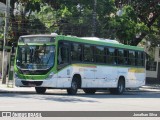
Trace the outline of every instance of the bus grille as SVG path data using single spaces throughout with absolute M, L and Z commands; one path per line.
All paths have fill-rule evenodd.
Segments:
M 21 81 L 23 85 L 28 86 L 38 86 L 42 85 L 43 81 Z

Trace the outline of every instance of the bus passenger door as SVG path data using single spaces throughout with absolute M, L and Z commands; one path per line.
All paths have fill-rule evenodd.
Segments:
M 70 49 L 69 44 L 64 42 L 60 42 L 59 44 L 58 53 L 58 62 L 57 60 L 58 64 L 58 69 L 57 67 L 58 71 L 58 76 L 57 83 L 57 87 L 63 88 L 70 87 L 71 81 L 71 73 L 70 69 L 71 69 L 69 65 L 70 64 L 69 60 L 70 62 L 69 58 L 70 60 L 69 55 L 70 57 L 70 51 L 69 53 Z

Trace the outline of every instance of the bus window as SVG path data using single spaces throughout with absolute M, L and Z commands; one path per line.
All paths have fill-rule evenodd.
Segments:
M 141 52 L 141 65 L 144 66 L 145 65 L 145 61 L 144 58 L 145 60 L 145 56 L 144 52 Z
M 84 45 L 84 61 L 87 62 L 94 62 L 93 50 L 93 46 L 89 45 Z
M 80 44 L 74 43 L 72 44 L 71 45 L 71 58 L 72 62 L 78 62 L 82 61 L 82 46 Z
M 106 62 L 109 64 L 117 64 L 116 57 L 116 52 L 115 48 L 108 48 L 107 51 L 107 55 Z
M 104 63 L 105 61 L 105 54 L 104 47 L 98 46 L 96 47 L 95 48 L 95 58 L 97 63 Z
M 58 54 L 58 64 L 69 64 L 69 45 L 66 43 L 61 43 L 59 48 L 58 51 L 59 51 Z
M 143 52 L 138 51 L 137 53 L 136 51 L 136 65 L 139 66 L 144 66 L 144 56 Z
M 124 53 L 125 65 L 128 65 L 128 50 L 124 50 Z
M 123 49 L 119 49 L 118 52 L 118 64 L 122 64 L 120 65 L 125 64 L 124 51 Z
M 134 67 L 135 63 L 135 51 L 133 51 L 129 50 L 129 57 L 128 61 L 129 65 L 133 65 Z
M 136 58 L 135 63 L 136 66 L 141 66 L 141 60 L 140 62 L 141 56 L 140 52 L 137 52 L 136 50 L 135 54 Z

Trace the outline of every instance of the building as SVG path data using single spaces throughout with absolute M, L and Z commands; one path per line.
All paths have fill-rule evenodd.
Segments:
M 160 47 L 155 47 L 154 61 L 147 61 L 146 66 L 146 83 L 150 84 L 151 83 L 156 83 L 154 84 L 159 83 L 160 83 Z

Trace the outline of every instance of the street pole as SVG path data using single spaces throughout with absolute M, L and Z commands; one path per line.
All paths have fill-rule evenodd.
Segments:
M 98 0 L 94 0 L 94 4 L 93 13 L 93 18 L 92 31 L 92 35 L 90 36 L 95 37 L 96 27 L 96 15 L 97 17 L 96 13 L 97 1 Z
M 2 84 L 6 84 L 6 67 L 8 66 L 5 66 L 5 51 L 6 39 L 7 35 L 8 21 L 9 8 L 10 4 L 10 0 L 6 0 L 6 4 L 5 17 L 5 21 L 4 32 L 4 36 L 3 49 L 2 62 Z

